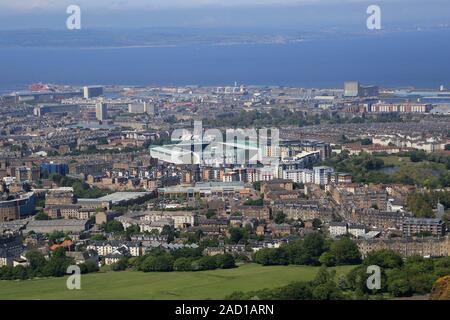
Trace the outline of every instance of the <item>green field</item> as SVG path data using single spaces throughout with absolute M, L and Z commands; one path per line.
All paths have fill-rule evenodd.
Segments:
M 301 266 L 271 266 L 265 267 L 254 264 L 247 264 L 234 269 L 193 272 L 147 273 L 132 271 L 98 273 L 83 275 L 81 281 L 81 290 L 67 290 L 66 285 L 66 278 L 54 278 L 17 281 L 0 281 L 0 300 L 11 299 L 41 299 L 45 300 L 60 299 L 202 299 L 221 299 L 235 291 L 249 291 L 282 286 L 294 281 L 307 281 L 313 279 L 319 267 Z M 346 273 L 355 266 L 336 267 L 338 274 Z

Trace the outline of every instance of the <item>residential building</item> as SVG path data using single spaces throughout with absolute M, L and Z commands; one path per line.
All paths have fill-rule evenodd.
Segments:
M 439 219 L 425 218 L 408 218 L 403 222 L 402 227 L 402 232 L 404 237 L 409 237 L 422 234 L 423 233 L 429 233 L 435 236 L 441 236 L 445 235 L 446 230 L 446 226 L 444 222 Z
M 109 254 L 113 253 L 120 248 L 125 248 L 129 252 L 132 257 L 137 257 L 142 255 L 142 246 L 141 242 L 137 241 L 119 241 L 113 240 L 115 241 L 90 241 L 86 248 L 89 250 L 95 250 L 100 257 L 104 257 Z
M 331 237 L 337 237 L 342 236 L 347 234 L 347 223 L 343 222 L 330 222 L 329 225 L 329 233 Z
M 350 224 L 347 229 L 349 234 L 357 238 L 362 237 L 366 234 L 367 230 L 367 228 L 363 225 L 354 224 Z
M 411 256 L 434 257 L 446 257 L 450 256 L 450 240 L 447 236 L 446 238 L 402 238 L 360 240 L 356 240 L 356 242 L 363 258 L 367 256 L 367 254 L 373 251 L 386 250 L 392 250 L 406 257 Z

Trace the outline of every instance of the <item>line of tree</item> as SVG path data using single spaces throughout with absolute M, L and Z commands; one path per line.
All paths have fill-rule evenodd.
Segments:
M 28 266 L 17 265 L 13 267 L 6 266 L 0 267 L 0 280 L 22 280 L 40 277 L 61 277 L 67 275 L 67 269 L 70 265 L 74 265 L 75 263 L 73 259 L 66 256 L 64 248 L 58 248 L 52 253 L 51 257 L 47 260 L 42 253 L 36 250 L 31 250 L 26 253 L 26 257 L 28 262 Z M 99 269 L 97 264 L 88 260 L 87 262 L 79 265 L 82 273 L 97 272 Z
M 450 257 L 445 257 L 433 259 L 428 259 L 418 256 L 413 256 L 405 259 L 399 254 L 393 251 L 387 250 L 380 250 L 368 254 L 362 265 L 357 267 L 350 272 L 340 285 L 343 290 L 349 290 L 355 293 L 356 297 L 369 297 L 374 294 L 382 295 L 385 294 L 396 297 L 405 297 L 419 294 L 420 295 L 426 294 L 430 292 L 434 282 L 440 277 L 450 274 Z M 371 290 L 367 288 L 366 281 L 368 276 L 367 271 L 367 267 L 373 265 L 379 266 L 381 270 L 381 290 Z
M 290 264 L 297 265 L 322 265 L 330 266 L 356 264 L 361 263 L 361 256 L 357 246 L 350 238 L 344 237 L 336 241 L 328 240 L 320 233 L 313 233 L 305 236 L 303 239 L 296 240 L 278 248 L 265 248 L 256 252 L 254 256 L 254 261 L 259 264 L 266 265 L 286 265 Z
M 113 265 L 112 270 L 117 271 L 124 270 L 128 268 L 132 268 L 138 271 L 149 272 L 160 272 L 183 271 L 196 271 L 235 268 L 235 258 L 229 254 L 222 254 L 211 256 L 203 255 L 201 249 L 184 248 L 178 250 L 168 251 L 156 249 L 147 254 L 140 257 L 125 258 Z
M 341 300 L 346 299 L 346 297 L 335 281 L 336 276 L 336 272 L 325 267 L 322 267 L 318 272 L 314 280 L 310 281 L 294 282 L 282 287 L 271 289 L 265 289 L 256 291 L 246 292 L 239 291 L 233 293 L 225 298 L 228 300 L 252 300 L 256 299 L 261 300 Z
M 361 265 L 356 267 L 346 275 L 342 274 L 337 277 L 335 270 L 322 266 L 313 281 L 305 282 L 294 282 L 286 286 L 273 289 L 266 289 L 248 292 L 235 292 L 226 298 L 233 300 L 247 300 L 251 299 L 274 300 L 312 300 L 389 299 L 395 297 L 406 297 L 414 295 L 422 295 L 430 293 L 433 285 L 440 277 L 450 274 L 450 257 L 445 257 L 433 259 L 427 259 L 417 256 L 409 257 L 405 259 L 397 253 L 389 250 L 381 250 L 368 254 Z M 379 265 L 381 272 L 381 289 L 369 289 L 366 282 L 371 274 L 367 274 L 367 266 Z

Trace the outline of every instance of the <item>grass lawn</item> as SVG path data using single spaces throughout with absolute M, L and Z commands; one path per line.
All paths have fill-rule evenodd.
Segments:
M 0 300 L 11 299 L 41 299 L 45 300 L 60 299 L 200 299 L 221 299 L 235 291 L 249 291 L 282 286 L 294 281 L 307 281 L 313 279 L 319 267 L 301 266 L 269 266 L 265 267 L 255 264 L 246 264 L 234 269 L 192 272 L 147 273 L 132 271 L 97 273 L 82 275 L 81 282 L 81 290 L 67 290 L 66 285 L 66 278 L 52 278 L 17 281 L 0 281 Z M 336 267 L 337 274 L 348 273 L 354 266 Z

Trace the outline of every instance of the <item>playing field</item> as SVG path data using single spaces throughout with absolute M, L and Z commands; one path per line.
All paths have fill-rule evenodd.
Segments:
M 81 282 L 81 290 L 68 290 L 66 286 L 66 278 L 54 278 L 19 281 L 0 281 L 0 300 L 9 299 L 139 299 L 221 299 L 235 291 L 249 291 L 282 286 L 294 281 L 312 280 L 319 268 L 306 266 L 273 266 L 265 267 L 254 264 L 247 264 L 234 269 L 193 272 L 147 273 L 132 271 L 98 273 L 82 275 Z M 336 267 L 338 274 L 346 273 L 355 266 Z

